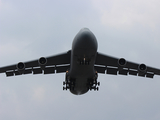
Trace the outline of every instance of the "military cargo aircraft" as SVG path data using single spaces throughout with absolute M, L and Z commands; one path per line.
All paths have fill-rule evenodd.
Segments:
M 44 74 L 65 73 L 65 80 L 62 85 L 64 85 L 63 90 L 70 90 L 70 92 L 76 95 L 80 95 L 92 90 L 98 91 L 100 83 L 100 82 L 97 81 L 98 75 L 98 73 L 117 75 L 117 74 L 124 75 L 132 75 L 150 78 L 153 78 L 154 75 L 160 75 L 160 69 L 155 68 L 147 66 L 144 64 L 140 64 L 128 61 L 123 58 L 118 58 L 107 55 L 97 52 L 98 44 L 97 45 L 97 40 L 94 34 L 87 28 L 83 28 L 78 32 L 73 41 L 72 45 L 72 49 L 66 52 L 48 57 L 41 57 L 38 59 L 27 62 L 20 62 L 16 64 L 3 67 L 0 67 L 0 73 L 6 73 L 6 77 L 13 76 L 23 75 L 30 74 Z

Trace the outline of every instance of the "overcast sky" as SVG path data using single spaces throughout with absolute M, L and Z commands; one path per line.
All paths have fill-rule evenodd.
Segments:
M 102 53 L 118 57 L 123 57 L 130 61 L 141 63 L 158 68 L 160 68 L 160 13 L 160 0 L 76 0 L 23 0 L 0 0 L 0 67 L 17 63 L 21 61 L 27 61 L 40 58 L 42 56 L 48 56 L 64 52 L 71 49 L 72 41 L 81 28 L 86 27 L 90 29 L 95 35 L 98 41 L 98 51 Z M 150 79 L 136 76 L 109 75 L 99 74 L 98 80 L 101 84 L 99 91 L 90 91 L 86 94 L 77 96 L 67 91 L 63 91 L 63 87 L 62 83 L 65 79 L 65 73 L 46 75 L 26 75 L 11 77 L 6 77 L 4 73 L 0 75 L 0 120 L 62 120 L 66 119 L 71 120 L 150 120 L 160 120 L 160 76 L 154 76 L 154 79 Z

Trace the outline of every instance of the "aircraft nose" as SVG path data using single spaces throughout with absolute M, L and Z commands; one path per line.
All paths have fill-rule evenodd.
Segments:
M 72 50 L 73 50 L 75 55 L 84 56 L 90 56 L 95 55 L 95 54 L 97 50 L 98 46 L 96 38 L 92 32 L 88 29 L 82 29 L 76 36 L 74 39 L 72 46 Z
M 96 37 L 94 35 L 88 28 L 83 28 L 85 29 L 81 29 L 80 31 L 76 36 L 73 43 L 73 47 L 80 48 L 88 48 L 97 49 L 97 45 L 98 47 Z
M 83 45 L 83 48 L 90 47 L 92 46 L 92 48 L 95 44 L 94 45 L 94 40 L 93 36 L 90 35 L 92 34 L 86 33 L 82 33 L 79 39 L 79 41 L 82 47 Z

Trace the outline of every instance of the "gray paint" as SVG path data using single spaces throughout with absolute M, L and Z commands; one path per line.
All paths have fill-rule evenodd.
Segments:
M 97 41 L 93 33 L 87 28 L 84 28 L 80 30 L 75 37 L 72 44 L 71 61 L 71 66 L 69 72 L 67 76 L 69 76 L 75 82 L 74 89 L 75 90 L 71 90 L 72 93 L 77 94 L 82 94 L 86 93 L 89 89 L 87 85 L 89 81 L 88 80 L 88 79 L 92 79 L 92 82 L 94 79 L 92 78 L 95 78 L 95 72 L 94 67 L 97 51 L 98 46 Z M 80 64 L 81 60 L 83 62 L 90 62 L 86 65 L 82 65 Z M 78 62 L 80 63 L 77 63 Z

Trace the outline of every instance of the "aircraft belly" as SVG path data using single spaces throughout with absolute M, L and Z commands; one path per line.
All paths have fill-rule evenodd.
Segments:
M 87 92 L 88 92 L 89 89 L 87 85 L 88 85 L 88 79 L 90 79 L 94 77 L 95 76 L 94 67 L 91 65 L 79 65 L 77 66 L 74 67 L 76 68 L 72 68 L 70 72 L 70 78 L 73 78 L 75 81 L 74 90 L 70 90 L 72 93 L 78 95 L 83 94 Z
M 70 90 L 71 92 L 72 93 L 78 95 L 83 94 L 87 92 L 88 92 L 89 88 L 88 90 L 87 84 L 88 80 L 87 79 L 82 77 L 83 78 L 77 78 L 75 83 L 74 90 Z

